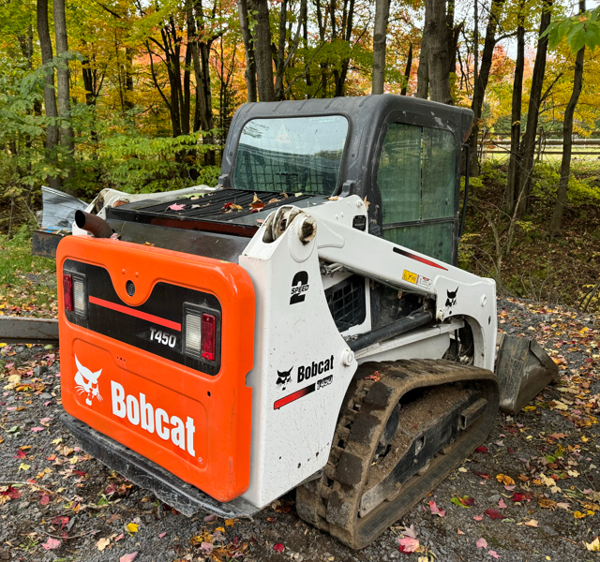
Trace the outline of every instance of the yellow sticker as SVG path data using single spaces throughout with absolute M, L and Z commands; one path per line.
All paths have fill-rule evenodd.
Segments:
M 409 271 L 408 270 L 404 270 L 403 272 L 402 279 L 410 283 L 415 284 L 417 283 L 417 274 Z

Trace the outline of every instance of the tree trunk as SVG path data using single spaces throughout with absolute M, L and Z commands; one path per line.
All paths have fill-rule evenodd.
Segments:
M 344 5 L 341 25 L 340 30 L 341 39 L 347 43 L 351 40 L 353 25 L 353 18 L 355 6 L 355 0 L 344 0 Z M 339 97 L 344 95 L 344 88 L 350 61 L 349 57 L 341 60 L 341 71 L 336 68 L 333 70 L 335 86 L 335 97 Z M 332 39 L 334 39 L 335 19 L 335 2 L 331 2 L 332 31 Z
M 48 16 L 48 0 L 37 0 L 37 28 L 41 51 L 43 65 L 50 63 L 53 58 L 52 44 L 49 31 Z M 54 84 L 54 69 L 47 68 L 44 74 L 44 101 L 46 117 L 55 120 L 58 116 Z M 58 143 L 58 128 L 55 122 L 47 125 L 46 140 L 46 150 L 50 158 Z M 61 181 L 59 177 L 48 177 L 49 186 L 59 189 L 61 186 Z
M 512 97 L 511 130 L 510 156 L 506 190 L 505 195 L 505 207 L 511 213 L 513 212 L 515 203 L 518 196 L 518 189 L 520 174 L 521 159 L 522 155 L 520 142 L 521 130 L 521 114 L 523 83 L 525 52 L 525 30 L 523 26 L 524 15 L 522 11 L 525 3 L 522 1 L 520 6 L 519 21 L 519 25 L 517 29 L 517 54 Z
M 575 64 L 573 86 L 573 90 L 565 112 L 563 124 L 563 150 L 558 191 L 556 204 L 554 208 L 549 230 L 551 236 L 556 236 L 560 235 L 567 194 L 571 163 L 573 122 L 575 109 L 582 89 L 582 81 L 584 61 L 585 47 L 584 45 L 577 53 Z M 579 0 L 579 8 L 581 13 L 586 12 L 586 4 L 585 0 Z
M 245 76 L 247 88 L 247 94 L 248 102 L 255 102 L 258 100 L 257 96 L 256 69 L 253 38 L 250 32 L 248 12 L 247 0 L 238 0 L 238 10 L 240 22 L 240 26 L 244 43 L 246 58 L 246 65 Z
M 534 67 L 533 71 L 531 89 L 526 128 L 522 144 L 522 162 L 519 181 L 518 204 L 517 216 L 521 217 L 528 206 L 531 186 L 531 175 L 533 170 L 537 127 L 546 63 L 548 37 L 543 35 L 550 23 L 553 0 L 545 0 L 540 23 L 539 36 Z
M 255 30 L 255 58 L 257 73 L 258 94 L 260 102 L 275 101 L 275 94 L 273 78 L 273 62 L 271 48 L 271 35 L 269 17 L 269 8 L 267 0 L 248 0 L 248 7 L 253 11 L 257 12 Z
M 61 145 L 66 148 L 69 152 L 73 152 L 74 144 L 73 131 L 72 127 L 70 109 L 70 92 L 68 60 L 64 57 L 57 69 L 57 90 L 59 114 L 63 123 L 61 126 Z M 68 52 L 68 45 L 66 21 L 65 8 L 65 0 L 54 0 L 54 18 L 55 36 L 57 55 L 66 55 Z
M 413 47 L 412 42 L 409 47 L 409 50 L 407 58 L 407 62 L 404 75 L 405 81 L 403 86 L 401 90 L 401 95 L 407 95 L 408 87 L 408 83 L 409 83 L 412 66 L 413 54 Z
M 428 39 L 427 46 L 430 89 L 431 100 L 450 105 L 454 104 L 451 95 L 449 75 L 450 71 L 451 49 L 449 32 L 446 20 L 446 0 L 426 0 L 426 23 Z
M 474 86 L 472 108 L 474 115 L 473 127 L 469 143 L 471 147 L 470 154 L 470 172 L 472 176 L 479 176 L 478 146 L 479 122 L 481 118 L 484 99 L 493 60 L 493 54 L 497 42 L 496 33 L 499 18 L 504 7 L 505 0 L 492 0 L 490 11 L 490 16 L 487 25 L 483 51 L 480 68 L 477 70 L 478 62 L 478 51 L 477 44 L 474 50 Z
M 191 7 L 188 11 L 187 20 L 188 32 L 188 43 L 190 47 L 197 87 L 196 92 L 196 115 L 194 121 L 194 132 L 200 128 L 207 132 L 214 129 L 214 118 L 212 108 L 212 93 L 210 77 L 209 57 L 211 47 L 214 37 L 206 39 L 204 34 L 198 34 L 198 29 L 204 30 L 204 15 L 201 4 L 198 0 L 194 5 L 196 18 Z M 215 150 L 205 152 L 205 165 L 214 165 L 216 160 Z M 211 145 L 214 141 L 212 133 L 203 137 L 203 142 Z
M 390 0 L 376 0 L 373 46 L 373 63 L 372 86 L 372 94 L 384 94 L 385 72 L 386 46 L 387 30 L 389 16 Z
M 134 105 L 133 96 L 134 87 L 133 80 L 133 51 L 130 47 L 126 47 L 125 51 L 126 53 L 125 81 L 124 103 L 124 107 L 128 110 L 133 109 Z
M 429 91 L 429 75 L 428 60 L 427 45 L 428 41 L 427 32 L 427 14 L 423 31 L 420 49 L 419 62 L 417 73 L 417 87 L 416 98 L 427 99 Z

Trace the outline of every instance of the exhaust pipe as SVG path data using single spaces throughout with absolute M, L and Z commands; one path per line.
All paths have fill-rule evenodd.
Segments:
M 101 238 L 111 238 L 113 231 L 109 224 L 103 219 L 99 217 L 80 210 L 75 211 L 75 222 L 78 227 L 91 233 L 94 237 Z

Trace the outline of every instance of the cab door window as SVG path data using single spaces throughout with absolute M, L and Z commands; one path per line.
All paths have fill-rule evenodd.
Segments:
M 454 227 L 456 167 L 456 146 L 453 134 L 446 130 L 396 123 L 388 127 L 380 156 L 377 179 L 381 195 L 384 238 L 441 260 L 452 262 L 452 240 Z

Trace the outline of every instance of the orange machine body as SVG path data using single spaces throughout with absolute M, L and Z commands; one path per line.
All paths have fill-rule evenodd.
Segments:
M 220 501 L 227 502 L 245 492 L 249 486 L 252 404 L 252 389 L 246 386 L 246 377 L 253 365 L 255 298 L 252 282 L 243 268 L 233 263 L 109 239 L 97 239 L 87 236 L 69 236 L 60 243 L 57 254 L 62 399 L 65 410 L 71 415 L 159 465 Z M 190 310 L 210 314 L 217 321 L 216 336 L 217 357 L 210 361 L 185 355 L 186 313 Z M 76 285 L 75 311 L 65 310 L 65 285 Z

